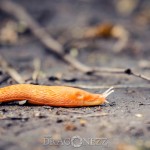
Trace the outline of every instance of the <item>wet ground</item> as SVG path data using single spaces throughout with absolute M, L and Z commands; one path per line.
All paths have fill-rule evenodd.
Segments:
M 104 149 L 110 149 L 125 150 L 129 149 L 146 150 L 150 149 L 150 87 L 149 82 L 140 78 L 124 74 L 103 74 L 100 76 L 92 76 L 86 75 L 74 69 L 59 58 L 45 49 L 45 47 L 32 35 L 30 31 L 20 34 L 15 44 L 11 44 L 1 43 L 0 52 L 5 58 L 20 74 L 28 83 L 32 82 L 32 75 L 34 71 L 34 60 L 39 60 L 41 63 L 40 75 L 38 80 L 38 84 L 51 85 L 68 85 L 85 87 L 86 90 L 96 93 L 100 93 L 104 92 L 106 88 L 112 85 L 116 88 L 114 93 L 108 97 L 109 104 L 94 107 L 72 108 L 63 108 L 44 106 L 35 106 L 27 104 L 21 106 L 17 103 L 1 104 L 0 109 L 0 149 L 4 150 L 37 149 L 35 150 L 52 149 Z M 130 15 L 122 15 L 117 10 L 115 1 L 103 0 L 79 0 L 73 1 L 69 0 L 57 1 L 50 1 L 46 0 L 42 2 L 39 0 L 30 0 L 30 2 L 21 0 L 14 0 L 27 9 L 31 16 L 36 19 L 41 26 L 45 27 L 50 34 L 61 43 L 64 44 L 75 38 L 79 37 L 81 32 L 87 27 L 101 23 L 107 22 L 120 25 L 128 31 L 130 35 L 130 39 L 127 46 L 119 52 L 112 49 L 116 40 L 110 38 L 106 39 L 102 38 L 95 41 L 85 42 L 77 42 L 76 45 L 80 51 L 74 49 L 69 53 L 87 65 L 111 68 L 129 68 L 150 78 L 150 67 L 149 63 L 150 57 L 150 45 L 149 41 L 150 37 L 150 18 L 143 14 L 150 5 L 148 0 L 140 1 L 136 8 Z M 16 83 L 1 67 L 0 74 L 0 87 Z M 13 19 L 1 13 L 0 18 L 2 23 L 8 21 Z M 141 15 L 145 20 L 140 20 Z M 97 88 L 103 86 L 105 88 Z

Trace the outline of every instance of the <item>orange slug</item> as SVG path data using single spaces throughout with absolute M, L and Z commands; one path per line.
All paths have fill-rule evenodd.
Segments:
M 89 106 L 93 106 L 102 104 L 106 102 L 106 97 L 115 91 L 111 89 L 114 87 L 112 87 L 110 88 L 102 94 L 95 94 L 76 88 L 64 86 L 46 86 L 40 85 L 22 84 L 18 84 L 9 86 L 1 88 L 0 89 L 0 102 L 7 102 L 24 100 L 28 100 L 29 103 L 39 105 L 59 106 L 68 107 L 74 107 Z

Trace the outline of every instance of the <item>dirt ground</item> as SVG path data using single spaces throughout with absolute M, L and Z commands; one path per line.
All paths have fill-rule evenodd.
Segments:
M 84 86 L 86 90 L 95 93 L 103 93 L 108 87 L 112 85 L 116 87 L 114 93 L 108 97 L 109 104 L 105 104 L 101 106 L 74 108 L 65 108 L 45 106 L 35 106 L 27 104 L 21 105 L 17 103 L 1 104 L 0 109 L 0 150 L 21 150 L 30 149 L 34 150 L 57 149 L 63 150 L 76 149 L 127 150 L 150 150 L 150 82 L 134 76 L 125 74 L 115 74 L 111 73 L 98 76 L 94 76 L 86 75 L 74 69 L 54 54 L 50 53 L 31 33 L 28 29 L 24 32 L 18 34 L 15 42 L 13 41 L 9 42 L 4 40 L 0 42 L 0 55 L 4 56 L 7 61 L 13 66 L 28 83 L 32 83 L 32 75 L 35 69 L 34 62 L 39 59 L 41 63 L 41 70 L 40 75 L 36 84 L 49 85 L 59 85 Z M 119 25 L 125 29 L 130 34 L 129 41 L 125 47 L 119 51 L 115 51 L 113 48 L 117 40 L 112 38 L 101 38 L 97 40 L 86 41 L 82 42 L 80 40 L 71 46 L 70 54 L 74 56 L 79 60 L 87 65 L 111 68 L 130 68 L 134 71 L 144 75 L 150 78 L 150 25 L 150 16 L 148 15 L 150 6 L 149 0 L 140 0 L 130 14 L 120 12 L 117 8 L 117 1 L 103 0 L 64 0 L 60 1 L 56 0 L 32 0 L 28 1 L 22 0 L 13 0 L 22 5 L 39 24 L 43 27 L 56 39 L 62 44 L 69 45 L 72 40 L 80 37 L 80 33 L 83 33 L 86 28 L 101 23 L 108 22 L 115 25 Z M 0 87 L 17 83 L 0 67 Z M 5 13 L 0 12 L 0 28 L 2 29 L 7 21 L 19 22 Z M 104 86 L 104 88 L 97 88 L 100 86 Z M 78 51 L 75 49 L 77 47 Z

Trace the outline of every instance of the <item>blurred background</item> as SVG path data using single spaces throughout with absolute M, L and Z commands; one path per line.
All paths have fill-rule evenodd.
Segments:
M 43 139 L 45 135 L 50 135 L 57 139 L 65 138 L 76 135 L 83 137 L 105 137 L 110 138 L 110 149 L 125 150 L 146 150 L 150 149 L 149 133 L 150 127 L 149 112 L 149 87 L 150 67 L 150 0 L 54 0 L 14 0 L 10 1 L 2 0 L 0 2 L 0 87 L 12 84 L 21 83 L 26 83 L 50 85 L 67 85 L 85 88 L 92 92 L 98 92 L 105 91 L 102 89 L 112 85 L 117 88 L 115 93 L 109 97 L 110 104 L 101 107 L 83 108 L 72 108 L 68 109 L 64 108 L 42 107 L 37 107 L 25 105 L 21 106 L 17 103 L 5 104 L 0 107 L 0 124 L 0 130 L 1 138 L 0 145 L 2 149 L 30 149 L 47 149 L 52 148 L 43 146 Z M 74 69 L 72 62 L 74 59 L 80 61 L 81 63 L 91 67 L 107 68 L 110 71 L 104 75 L 102 70 L 98 76 L 93 76 L 88 74 L 84 74 L 82 69 Z M 80 112 L 84 112 L 85 115 L 90 114 L 107 112 L 109 116 L 99 117 L 89 117 L 77 119 L 71 118 Z M 62 147 L 52 146 L 53 149 L 69 149 L 70 147 Z M 69 64 L 64 61 L 66 54 L 70 59 Z M 51 44 L 47 39 L 47 34 L 53 39 Z M 124 70 L 117 74 L 115 68 Z M 132 71 L 137 73 L 135 76 L 129 76 Z M 62 120 L 61 115 L 69 117 Z M 56 53 L 57 50 L 61 50 L 61 54 Z M 146 76 L 147 79 L 143 80 L 142 76 Z M 82 149 L 87 149 L 87 147 L 82 147 Z M 54 119 L 51 114 L 55 115 Z M 89 145 L 88 149 L 92 149 Z

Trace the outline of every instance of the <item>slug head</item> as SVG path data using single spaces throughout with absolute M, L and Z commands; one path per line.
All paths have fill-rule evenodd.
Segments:
M 107 104 L 108 102 L 106 99 L 107 96 L 114 92 L 113 87 L 111 87 L 102 94 L 94 94 L 84 91 L 85 92 L 81 91 L 76 92 L 76 96 L 74 97 L 76 97 L 76 101 L 79 103 L 81 104 L 79 105 L 86 106 L 91 106 L 100 105 L 106 102 Z

